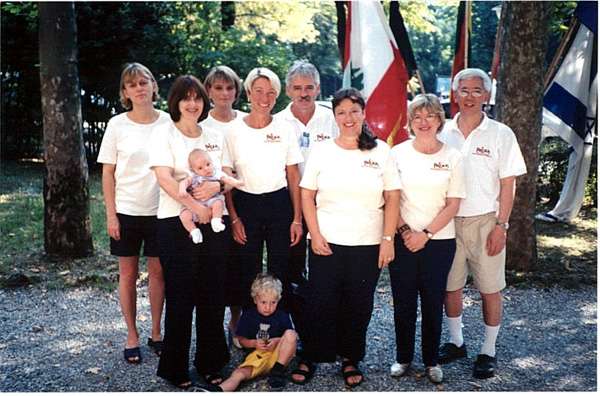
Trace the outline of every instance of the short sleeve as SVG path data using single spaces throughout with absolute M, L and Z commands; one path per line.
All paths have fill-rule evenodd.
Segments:
M 221 163 L 222 167 L 226 167 L 234 169 L 233 162 L 233 158 L 232 151 L 233 147 L 230 141 L 232 139 L 231 132 L 227 131 L 225 134 L 223 141 L 223 146 L 221 159 Z
M 291 320 L 290 315 L 282 311 L 279 311 L 281 316 L 280 323 L 282 330 L 282 335 L 285 330 L 291 329 L 293 330 L 294 328 Z
M 305 164 L 303 176 L 300 183 L 300 187 L 310 190 L 317 190 L 317 179 L 319 174 L 320 168 L 321 156 L 323 144 L 317 145 L 313 149 L 310 156 Z
M 383 173 L 384 191 L 399 190 L 402 186 L 399 174 L 392 150 L 387 149 L 385 165 L 384 171 Z
M 512 176 L 519 176 L 527 173 L 527 168 L 515 135 L 512 130 L 509 129 L 505 130 L 500 130 L 500 137 L 499 168 L 499 177 L 504 178 Z
M 118 132 L 115 126 L 115 119 L 113 118 L 108 122 L 104 133 L 97 160 L 98 163 L 109 164 L 117 164 L 117 136 Z
M 286 125 L 286 131 L 288 135 L 288 147 L 286 159 L 286 166 L 298 164 L 303 162 L 304 158 L 301 152 L 294 130 Z
M 237 336 L 243 337 L 248 339 L 252 339 L 256 338 L 257 329 L 254 312 L 250 309 L 248 310 L 244 310 L 241 316 L 236 329 L 235 334 Z
M 169 139 L 169 124 L 163 124 L 155 128 L 151 136 L 149 155 L 149 166 L 152 168 L 162 166 L 171 168 L 175 168 L 175 161 L 171 148 L 170 150 L 171 145 Z
M 448 190 L 446 196 L 452 198 L 466 198 L 466 187 L 465 182 L 464 163 L 462 155 L 461 156 L 458 152 L 452 168 Z

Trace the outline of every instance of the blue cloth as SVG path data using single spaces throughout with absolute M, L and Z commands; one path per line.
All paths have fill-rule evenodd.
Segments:
M 264 316 L 258 313 L 256 307 L 251 307 L 243 310 L 242 314 L 237 327 L 235 334 L 248 339 L 255 339 L 260 328 L 260 324 L 265 324 L 269 325 L 268 331 L 269 335 L 269 338 L 280 338 L 287 329 L 294 329 L 289 315 L 278 308 L 271 316 Z

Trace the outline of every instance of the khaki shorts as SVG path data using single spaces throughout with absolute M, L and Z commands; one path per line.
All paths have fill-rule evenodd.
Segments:
M 263 351 L 255 350 L 248 355 L 243 362 L 239 367 L 241 368 L 246 367 L 251 367 L 252 369 L 251 379 L 255 378 L 259 376 L 268 374 L 274 366 L 278 359 L 281 341 L 273 351 Z
M 486 245 L 487 236 L 495 226 L 496 222 L 495 212 L 482 215 L 470 217 L 455 217 L 456 239 L 456 254 L 448 277 L 446 291 L 457 291 L 465 286 L 468 274 L 472 274 L 474 283 L 480 293 L 489 294 L 498 292 L 506 287 L 505 274 L 505 263 L 506 251 L 505 247 L 497 256 L 487 256 Z

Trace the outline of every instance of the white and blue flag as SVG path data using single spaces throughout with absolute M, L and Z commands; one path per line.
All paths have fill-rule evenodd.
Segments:
M 552 221 L 569 221 L 576 217 L 582 205 L 586 181 L 588 176 L 591 161 L 593 142 L 596 135 L 597 124 L 597 1 L 580 1 L 575 11 L 578 27 L 570 46 L 554 78 L 547 88 L 544 98 L 542 138 L 558 135 L 574 149 L 569 158 L 567 174 L 559 200 L 554 209 L 547 213 L 536 216 L 539 220 Z

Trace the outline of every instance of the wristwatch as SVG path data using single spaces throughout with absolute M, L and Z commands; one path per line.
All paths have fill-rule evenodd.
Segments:
M 393 241 L 393 236 L 384 235 L 383 237 L 382 235 L 382 241 L 386 241 L 391 242 Z
M 423 231 L 426 235 L 428 239 L 432 239 L 433 237 L 433 233 L 432 233 L 427 229 L 423 229 Z
M 500 226 L 505 229 L 503 230 L 508 230 L 509 228 L 509 224 L 510 223 L 506 222 L 503 223 L 498 220 L 496 220 L 496 225 Z
M 225 189 L 225 183 L 221 180 L 219 180 L 220 190 L 220 191 L 218 192 L 223 193 Z

